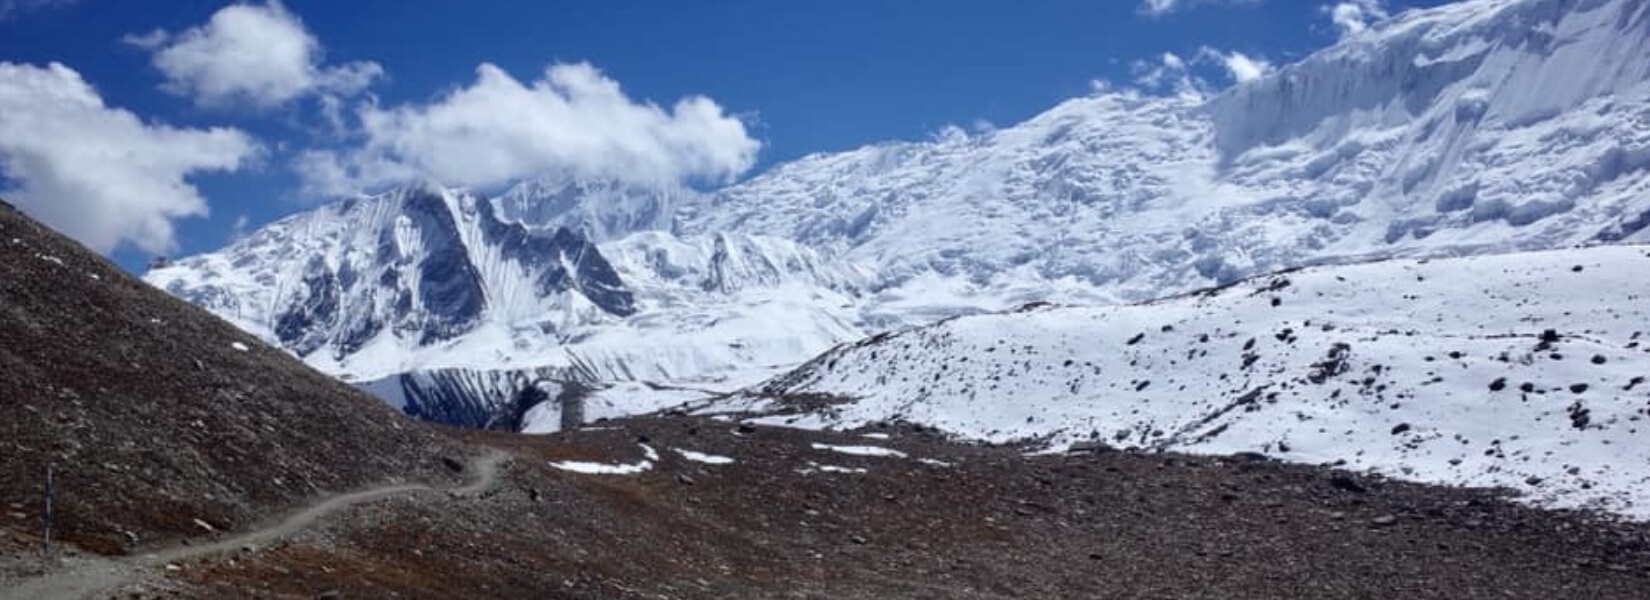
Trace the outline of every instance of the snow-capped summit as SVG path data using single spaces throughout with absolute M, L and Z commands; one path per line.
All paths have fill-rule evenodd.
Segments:
M 409 348 L 439 344 L 469 333 L 486 320 L 553 334 L 580 325 L 635 313 L 635 299 L 593 243 L 566 229 L 544 230 L 503 222 L 477 197 L 421 182 L 375 196 L 350 199 L 268 225 L 217 253 L 181 259 L 148 273 L 148 281 L 260 332 L 301 356 L 315 355 L 342 364 L 369 345 Z
M 423 370 L 466 369 L 466 394 L 490 394 L 488 406 L 546 372 L 600 379 L 676 381 L 768 372 L 856 336 L 1033 302 L 1114 304 L 1148 300 L 1290 267 L 1398 257 L 1453 256 L 1650 239 L 1650 0 L 1472 0 L 1399 15 L 1292 64 L 1213 96 L 1108 90 L 1066 101 L 1019 124 L 975 134 L 949 128 L 929 141 L 885 143 L 794 160 L 717 191 L 638 185 L 549 174 L 489 199 L 439 189 L 347 201 L 278 222 L 225 249 L 152 271 L 148 280 L 258 331 L 332 373 L 373 380 Z M 413 393 L 404 381 L 393 395 L 404 403 Z
M 517 183 L 494 200 L 500 219 L 545 228 L 565 227 L 597 243 L 613 240 L 638 231 L 673 230 L 676 208 L 697 194 L 693 190 L 666 185 L 642 185 L 609 179 L 587 179 L 560 172 Z

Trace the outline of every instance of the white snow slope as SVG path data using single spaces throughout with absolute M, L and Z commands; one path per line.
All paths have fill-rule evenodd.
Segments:
M 1609 246 L 1493 256 L 1316 267 L 1244 281 L 1229 287 L 1136 305 L 1090 308 L 1042 307 L 1001 314 L 968 316 L 838 347 L 745 397 L 718 404 L 710 412 L 783 408 L 785 395 L 826 394 L 845 400 L 827 410 L 764 418 L 770 422 L 802 427 L 854 428 L 876 421 L 902 420 L 929 425 L 965 438 L 993 441 L 1030 440 L 1056 450 L 1089 439 L 1115 446 L 1206 453 L 1259 452 L 1294 462 L 1333 463 L 1419 481 L 1516 488 L 1544 506 L 1599 508 L 1650 519 L 1650 284 L 1650 247 Z
M 1074 278 L 1098 293 L 1135 301 L 1300 264 L 1400 255 L 1442 255 L 1556 247 L 1589 240 L 1650 239 L 1650 33 L 1650 3 L 1645 0 L 1476 0 L 1405 14 L 1269 74 L 1208 98 L 1193 94 L 1157 97 L 1126 90 L 1073 99 L 1013 127 L 972 135 L 953 130 L 927 143 L 892 143 L 790 162 L 723 192 L 681 216 L 685 232 L 738 230 L 784 236 L 874 267 L 885 286 L 930 272 L 961 276 L 990 291 L 1028 280 Z
M 1039 301 L 1101 305 L 1147 300 L 1285 268 L 1393 257 L 1451 256 L 1568 247 L 1582 242 L 1650 242 L 1650 0 L 1473 0 L 1402 14 L 1269 74 L 1211 96 L 1110 90 L 1067 101 L 1022 123 L 974 135 L 950 128 L 929 141 L 888 143 L 784 163 L 741 183 L 709 192 L 584 181 L 552 174 L 490 198 L 440 189 L 457 233 L 430 234 L 447 217 L 362 209 L 371 199 L 326 207 L 272 225 L 223 250 L 150 272 L 148 280 L 270 338 L 292 322 L 311 325 L 287 345 L 321 370 L 363 382 L 440 369 L 505 370 L 488 381 L 523 381 L 521 374 L 554 371 L 595 380 L 743 384 L 858 336 Z M 599 277 L 574 279 L 572 289 L 550 293 L 533 280 L 565 263 L 521 257 L 528 244 L 500 245 L 500 227 L 477 215 L 489 209 L 499 220 L 543 235 L 561 226 L 581 236 L 563 246 L 596 243 L 625 289 L 612 289 Z M 325 295 L 321 290 L 394 272 L 396 285 L 409 290 L 462 267 L 467 259 L 482 280 L 480 305 L 439 285 L 406 305 L 393 293 Z M 336 299 L 333 321 L 304 319 L 329 306 Z M 634 294 L 634 313 L 617 314 L 623 294 Z

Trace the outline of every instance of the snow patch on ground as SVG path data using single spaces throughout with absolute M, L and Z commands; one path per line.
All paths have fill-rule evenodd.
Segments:
M 816 450 L 822 450 L 857 456 L 880 457 L 892 457 L 903 458 L 908 456 L 902 451 L 876 446 L 836 445 L 813 443 L 812 448 Z
M 650 446 L 641 444 L 645 456 L 644 460 L 633 463 L 625 463 L 615 464 L 581 461 L 553 461 L 549 463 L 552 467 L 566 471 L 584 474 L 611 475 L 628 475 L 641 473 L 652 469 L 659 458 L 658 453 Z
M 818 472 L 823 473 L 858 474 L 863 474 L 868 472 L 867 468 L 845 467 L 825 464 L 821 464 L 810 461 L 807 467 L 795 470 L 798 474 L 806 475 Z
M 734 458 L 677 448 L 673 450 L 687 460 L 706 464 L 717 465 L 724 465 L 736 462 Z

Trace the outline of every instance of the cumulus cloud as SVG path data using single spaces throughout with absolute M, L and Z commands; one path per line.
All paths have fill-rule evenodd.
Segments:
M 126 43 L 152 52 L 152 63 L 167 79 L 161 88 L 176 95 L 192 97 L 198 105 L 219 106 L 246 102 L 257 108 L 271 108 L 309 94 L 349 96 L 360 92 L 385 73 L 377 63 L 361 61 L 329 66 L 323 65 L 323 47 L 298 18 L 276 0 L 266 4 L 233 4 L 220 9 L 203 25 L 175 34 L 162 30 L 126 36 Z
M 1246 55 L 1238 51 L 1224 52 L 1208 46 L 1200 47 L 1197 57 L 1200 62 L 1207 62 L 1218 65 L 1224 68 L 1230 78 L 1237 83 L 1243 83 L 1260 77 L 1270 72 L 1274 67 L 1270 62 L 1261 57 Z
M 1340 31 L 1342 36 L 1355 35 L 1364 31 L 1371 25 L 1390 16 L 1382 0 L 1346 0 L 1335 4 L 1322 6 L 1322 10 L 1330 16 L 1331 20 Z
M 353 112 L 359 123 L 358 142 L 347 149 L 306 151 L 295 164 L 310 194 L 323 196 L 350 193 L 407 179 L 429 177 L 449 185 L 486 186 L 555 171 L 654 183 L 692 179 L 727 180 L 751 168 L 760 145 L 738 117 L 726 114 L 716 102 L 700 95 L 679 99 L 670 109 L 630 99 L 614 81 L 587 63 L 551 65 L 538 80 L 524 83 L 492 64 L 479 65 L 475 82 L 426 103 L 384 108 L 365 101 Z
M 185 178 L 199 171 L 234 171 L 257 154 L 257 146 L 249 136 L 233 128 L 185 129 L 144 122 L 126 110 L 106 106 L 96 90 L 69 67 L 54 63 L 46 67 L 0 62 L 0 168 L 8 182 L 0 194 L 28 213 L 99 252 L 108 252 L 126 242 L 151 253 L 166 253 L 175 246 L 173 219 L 207 214 L 207 202 Z

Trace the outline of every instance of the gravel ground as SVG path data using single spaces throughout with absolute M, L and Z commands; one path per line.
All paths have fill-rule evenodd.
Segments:
M 666 417 L 610 422 L 602 429 L 535 437 L 462 432 L 472 442 L 502 448 L 517 456 L 501 487 L 479 499 L 405 498 L 357 510 L 327 529 L 235 562 L 192 565 L 169 583 L 192 596 L 311 597 L 334 592 L 343 597 L 794 598 L 1643 598 L 1650 597 L 1650 530 L 1642 526 L 1522 507 L 1489 491 L 1430 487 L 1245 457 L 1117 453 L 1025 457 L 1018 449 L 955 444 L 907 427 L 888 427 L 886 438 L 747 427 L 698 418 Z M 552 461 L 638 462 L 645 459 L 642 440 L 660 455 L 650 470 L 635 475 L 588 475 L 556 469 Z M 906 457 L 849 455 L 817 444 L 899 449 Z M 731 465 L 688 461 L 676 448 L 733 458 Z
M 37 544 L 45 469 L 55 468 L 57 537 L 90 552 L 112 556 L 244 527 L 325 493 L 351 490 L 399 478 L 437 483 L 456 483 L 440 459 L 462 455 L 462 449 L 427 428 L 414 425 L 380 401 L 318 372 L 204 311 L 173 298 L 0 202 L 0 537 L 25 545 Z

